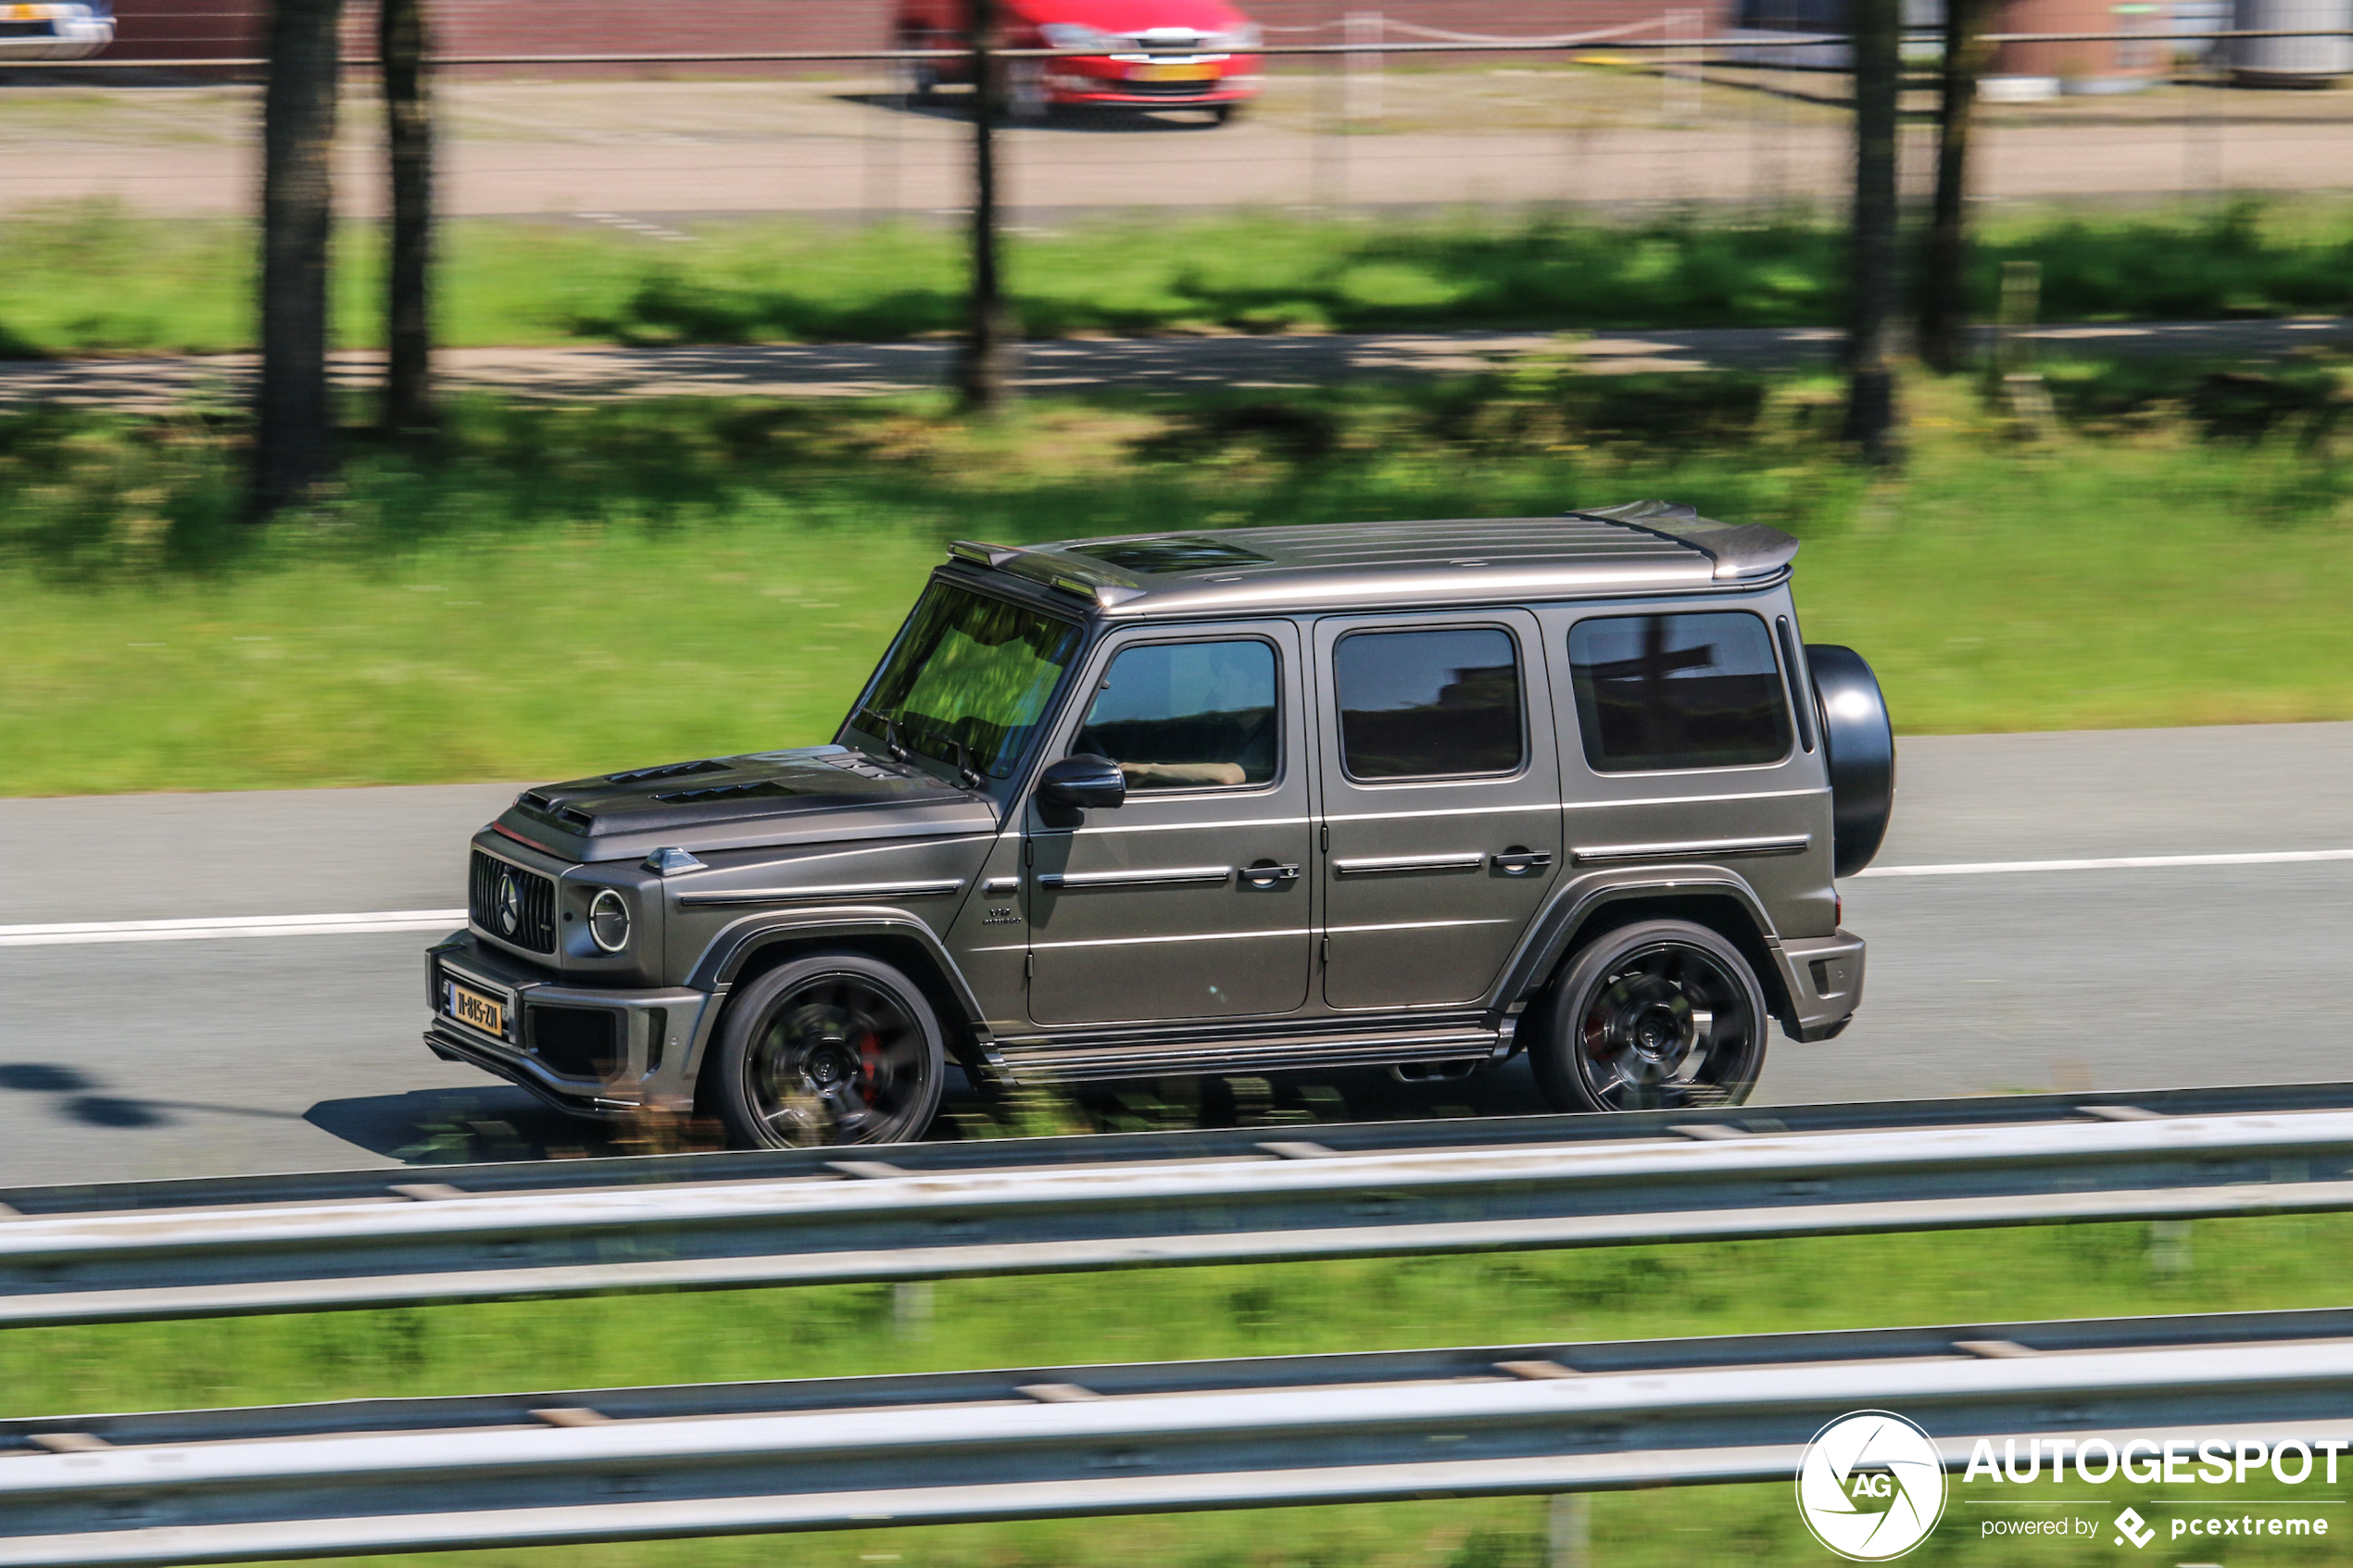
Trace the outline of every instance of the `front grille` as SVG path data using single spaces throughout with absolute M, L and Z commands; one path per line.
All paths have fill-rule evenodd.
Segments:
M 54 24 L 48 21 L 0 21 L 0 37 L 32 37 L 50 38 L 56 36 Z
M 552 1072 L 563 1077 L 603 1080 L 613 1075 L 621 1066 L 619 1018 L 615 1012 L 600 1009 L 535 1005 L 526 1011 L 528 1049 Z
M 1166 82 L 1129 81 L 1108 84 L 1106 90 L 1123 95 L 1138 96 L 1198 97 L 1216 93 L 1226 85 L 1215 78 L 1200 80 Z
M 476 849 L 472 856 L 470 877 L 470 918 L 475 926 L 534 952 L 553 953 L 556 946 L 555 885 L 553 879 L 498 859 Z M 511 877 L 515 891 L 514 922 L 510 930 L 501 884 Z

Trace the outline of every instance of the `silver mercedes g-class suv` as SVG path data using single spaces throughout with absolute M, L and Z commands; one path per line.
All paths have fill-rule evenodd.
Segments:
M 1894 742 L 1876 680 L 1850 650 L 1801 645 L 1788 581 L 1795 539 L 1648 502 L 1558 517 L 1261 528 L 950 549 L 830 745 L 647 767 L 529 790 L 472 841 L 469 927 L 430 949 L 428 1046 L 586 1116 L 701 1110 L 745 1147 L 845 1144 L 919 1138 L 935 1115 L 950 1058 L 978 1082 L 1022 1085 L 1387 1066 L 1408 1077 L 1451 1076 L 1524 1050 L 1554 1108 L 1592 1110 L 1738 1103 L 1758 1078 L 1770 1019 L 1801 1042 L 1836 1036 L 1860 999 L 1865 945 L 1842 928 L 1833 876 L 1860 871 L 1880 846 L 1893 799 Z

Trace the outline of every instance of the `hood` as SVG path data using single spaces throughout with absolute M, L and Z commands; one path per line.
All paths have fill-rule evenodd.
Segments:
M 526 790 L 498 821 L 498 830 L 536 847 L 583 861 L 627 858 L 658 847 L 720 848 L 894 833 L 971 832 L 978 822 L 993 826 L 994 806 L 985 796 L 951 784 L 920 769 L 837 745 L 634 769 Z
M 1188 28 L 1205 32 L 1227 31 L 1239 27 L 1248 19 L 1242 12 L 1222 0 L 1013 0 L 1008 8 L 1011 14 L 1034 26 L 1051 22 L 1082 25 L 1117 35 L 1130 35 L 1153 28 Z

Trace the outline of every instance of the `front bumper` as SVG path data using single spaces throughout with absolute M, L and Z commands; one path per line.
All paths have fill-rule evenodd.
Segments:
M 1862 997 L 1865 965 L 1865 942 L 1842 928 L 1830 937 L 1782 939 L 1780 953 L 1784 982 L 1793 1004 L 1793 1018 L 1783 1022 L 1788 1033 L 1799 1041 L 1809 1043 L 1835 1038 L 1849 1024 Z
M 564 985 L 538 969 L 482 945 L 469 933 L 458 933 L 427 951 L 428 1004 L 433 1017 L 422 1039 L 441 1059 L 467 1062 L 523 1087 L 560 1110 L 581 1115 L 610 1118 L 650 1108 L 686 1112 L 693 1104 L 693 1062 L 698 1060 L 705 1032 L 717 1011 L 713 994 L 685 988 L 627 990 Z M 447 986 L 454 980 L 503 1000 L 506 1032 L 497 1035 L 448 1015 Z
M 69 14 L 65 7 L 0 6 L 0 64 L 19 60 L 54 61 L 84 59 L 99 54 L 112 43 L 115 28 L 111 19 L 81 15 L 78 6 Z M 36 14 L 32 18 L 12 17 L 6 13 L 29 9 Z
M 1263 82 L 1255 61 L 1214 56 L 1203 59 L 1164 62 L 1114 58 L 1074 58 L 1051 62 L 1043 82 L 1050 101 L 1071 106 L 1152 107 L 1183 107 L 1241 102 L 1256 95 Z M 1209 73 L 1194 79 L 1146 80 L 1144 74 L 1195 65 Z

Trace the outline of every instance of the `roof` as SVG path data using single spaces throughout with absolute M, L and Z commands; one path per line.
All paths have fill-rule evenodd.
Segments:
M 1691 507 L 1643 501 L 1542 518 L 1442 520 L 1236 529 L 1061 541 L 1021 547 L 963 542 L 950 546 L 953 558 L 1028 579 L 1119 618 L 1330 608 L 1379 608 L 1757 587 L 1785 577 L 1798 541 L 1770 526 L 1726 524 L 1701 517 Z

